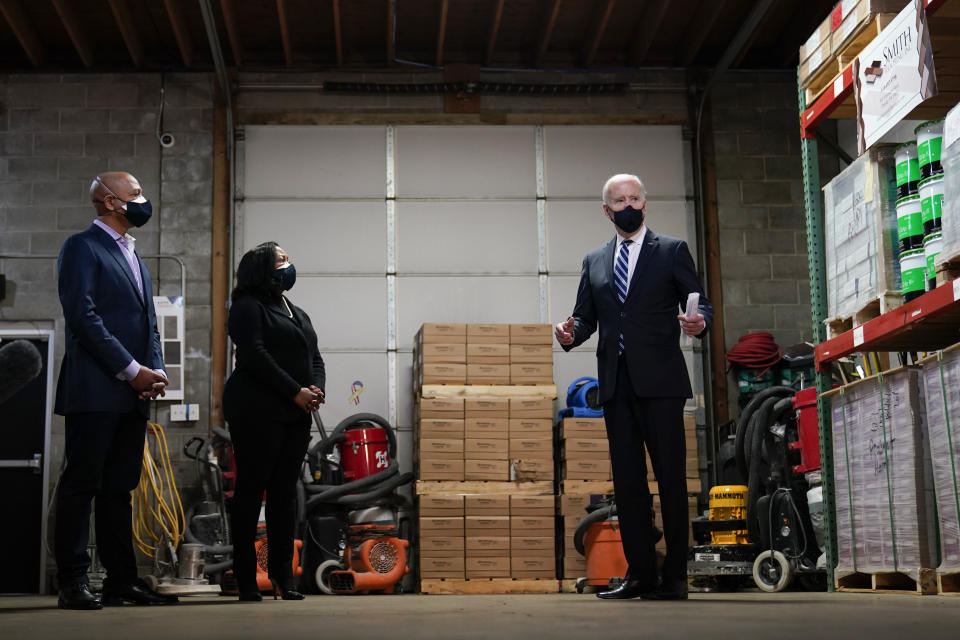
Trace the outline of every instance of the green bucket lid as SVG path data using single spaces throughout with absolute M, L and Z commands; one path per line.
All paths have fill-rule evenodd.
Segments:
M 905 251 L 900 251 L 899 257 L 901 260 L 908 257 L 921 256 L 924 254 L 924 250 L 921 248 L 917 249 L 913 249 Z
M 895 204 L 896 208 L 903 204 L 912 200 L 919 200 L 920 198 L 919 194 L 908 195 L 903 197 L 896 200 Z
M 915 127 L 914 132 L 915 135 L 922 129 L 927 126 L 941 122 L 945 121 L 945 117 L 941 117 L 936 119 L 924 122 Z
M 900 150 L 901 148 L 916 147 L 916 141 L 908 141 L 899 144 L 894 148 L 895 152 Z

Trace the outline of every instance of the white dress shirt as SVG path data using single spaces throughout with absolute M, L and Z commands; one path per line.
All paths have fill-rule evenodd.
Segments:
M 614 268 L 615 268 L 623 242 L 628 239 L 632 241 L 628 249 L 628 266 L 627 291 L 632 281 L 635 269 L 645 236 L 646 228 L 645 224 L 632 235 L 627 238 L 622 237 L 618 233 L 613 259 Z

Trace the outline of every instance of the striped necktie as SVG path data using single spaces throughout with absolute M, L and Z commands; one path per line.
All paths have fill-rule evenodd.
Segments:
M 629 250 L 633 240 L 624 240 L 621 245 L 614 271 L 615 273 L 615 283 L 618 299 L 622 306 L 626 298 L 628 289 L 629 255 Z M 618 336 L 618 355 L 623 353 L 624 349 L 623 333 Z

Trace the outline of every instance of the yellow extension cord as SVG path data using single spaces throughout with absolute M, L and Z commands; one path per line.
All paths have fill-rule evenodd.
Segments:
M 161 543 L 165 541 L 174 549 L 178 548 L 185 532 L 185 515 L 175 480 L 165 434 L 161 426 L 156 423 L 148 423 L 147 434 L 144 445 L 143 462 L 140 481 L 133 493 L 133 536 L 138 549 L 149 558 L 154 558 Z M 155 439 L 157 454 L 156 459 L 151 451 L 151 436 Z

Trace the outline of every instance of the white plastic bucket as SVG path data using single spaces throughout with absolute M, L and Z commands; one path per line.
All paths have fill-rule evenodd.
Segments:
M 926 265 L 925 269 L 926 275 L 927 291 L 936 288 L 936 279 L 935 258 L 942 251 L 943 245 L 943 240 L 940 232 L 926 237 L 924 243 L 924 253 Z
M 915 133 L 917 137 L 917 148 L 921 180 L 937 174 L 942 174 L 941 153 L 944 118 L 924 122 L 915 128 Z
M 900 199 L 896 203 L 898 248 L 902 252 L 922 248 L 923 232 L 921 197 L 917 194 Z
M 924 250 L 919 249 L 904 252 L 900 254 L 900 259 L 902 286 L 902 290 L 905 301 L 909 301 L 923 294 L 925 290 L 925 282 L 926 260 Z
M 921 214 L 924 236 L 941 232 L 941 223 L 945 180 L 941 174 L 920 181 L 919 190 L 919 196 L 921 200 Z
M 917 194 L 920 177 L 919 162 L 916 142 L 910 141 L 897 146 L 895 154 L 897 194 L 898 199 Z

